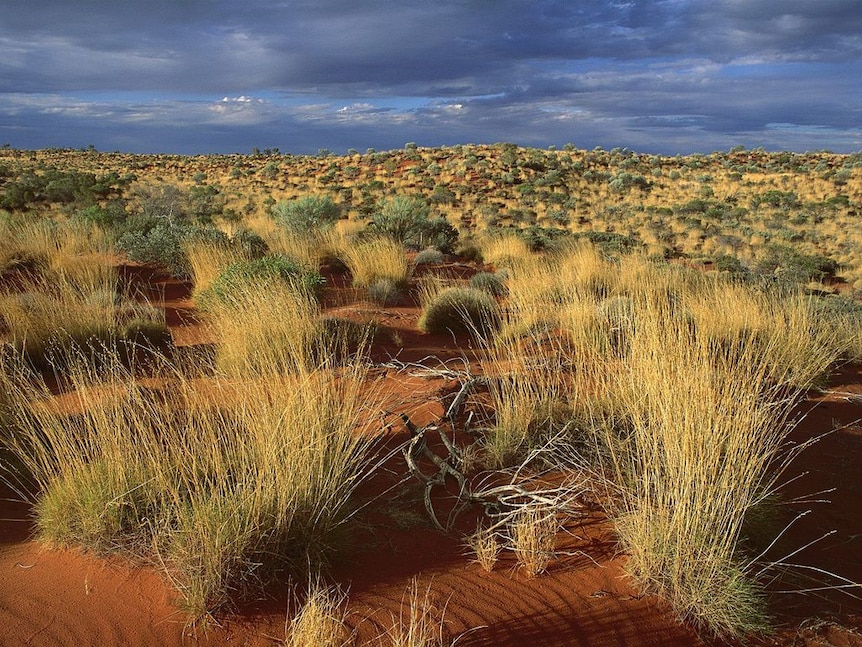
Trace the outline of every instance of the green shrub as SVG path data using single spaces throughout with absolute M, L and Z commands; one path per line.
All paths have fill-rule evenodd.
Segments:
M 158 265 L 168 270 L 172 275 L 182 278 L 188 278 L 190 270 L 183 244 L 185 239 L 189 234 L 189 228 L 164 220 L 146 216 L 138 216 L 129 220 L 117 240 L 117 249 L 125 254 L 131 261 Z
M 247 259 L 252 260 L 264 257 L 269 251 L 269 246 L 260 235 L 250 230 L 242 229 L 233 235 L 230 241 L 232 246 L 243 254 Z
M 421 265 L 436 264 L 442 263 L 445 259 L 445 255 L 440 251 L 434 248 L 429 248 L 421 251 L 417 254 L 414 260 L 414 265 L 419 266 Z
M 467 262 L 474 262 L 480 264 L 484 261 L 481 249 L 472 241 L 462 241 L 455 253 L 458 257 Z
M 378 278 L 371 283 L 367 289 L 369 299 L 377 304 L 385 306 L 397 301 L 401 294 L 398 284 L 390 278 Z
M 332 227 L 340 217 L 340 212 L 338 207 L 329 196 L 306 196 L 288 201 L 280 201 L 272 207 L 273 216 L 278 223 L 290 230 L 299 232 Z
M 279 255 L 269 255 L 261 258 L 234 263 L 226 267 L 213 282 L 210 287 L 200 295 L 199 302 L 204 309 L 216 304 L 226 302 L 231 298 L 231 294 L 254 281 L 282 281 L 296 285 L 314 295 L 319 296 L 324 280 L 318 272 L 309 270 L 290 257 Z
M 474 332 L 483 335 L 498 328 L 500 321 L 500 310 L 495 300 L 488 292 L 470 287 L 450 287 L 442 290 L 432 297 L 423 308 L 418 327 L 428 333 L 461 332 Z
M 714 267 L 717 270 L 721 272 L 728 272 L 737 275 L 741 275 L 746 273 L 747 269 L 737 257 L 725 254 L 720 254 L 713 259 Z
M 398 196 L 382 202 L 369 227 L 372 232 L 388 237 L 411 248 L 418 249 L 426 247 L 434 247 L 445 253 L 450 253 L 458 237 L 458 231 L 443 217 L 431 217 L 429 205 L 423 199 Z
M 503 296 L 508 292 L 507 288 L 500 273 L 480 272 L 471 277 L 470 282 L 471 287 L 484 291 L 494 296 Z
M 614 256 L 619 255 L 626 254 L 642 246 L 642 243 L 637 238 L 613 232 L 586 231 L 575 234 L 572 236 L 577 239 L 586 239 L 601 249 L 603 253 Z
M 139 215 L 128 219 L 123 226 L 116 243 L 117 249 L 125 254 L 132 261 L 161 266 L 178 278 L 189 278 L 191 270 L 185 248 L 190 241 L 203 242 L 215 245 L 229 246 L 231 241 L 224 232 L 212 227 L 203 227 L 192 225 L 184 221 L 152 216 L 143 216 Z
M 770 274 L 784 281 L 792 283 L 805 283 L 811 281 L 821 281 L 834 277 L 839 267 L 838 263 L 832 259 L 820 254 L 807 255 L 789 247 L 779 246 L 772 246 L 765 257 L 758 263 L 757 270 L 762 274 Z
M 121 201 L 115 201 L 105 206 L 93 205 L 80 210 L 75 213 L 75 218 L 96 226 L 105 231 L 111 231 L 121 226 L 127 220 L 127 214 Z

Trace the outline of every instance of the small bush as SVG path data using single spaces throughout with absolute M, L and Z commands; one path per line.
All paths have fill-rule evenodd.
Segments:
M 217 302 L 224 302 L 230 299 L 231 294 L 252 282 L 278 281 L 292 284 L 313 295 L 318 296 L 325 281 L 318 272 L 309 270 L 287 256 L 271 255 L 256 259 L 234 263 L 226 267 L 212 283 L 208 289 L 201 293 L 200 302 L 203 307 L 210 307 Z
M 301 232 L 332 227 L 340 219 L 340 212 L 338 207 L 329 196 L 305 196 L 289 201 L 282 201 L 275 204 L 272 209 L 273 215 L 278 223 L 290 230 Z
M 246 229 L 242 229 L 233 235 L 230 240 L 230 244 L 247 259 L 252 260 L 261 258 L 269 253 L 269 247 L 265 240 L 256 232 Z
M 474 561 L 480 565 L 486 572 L 491 572 L 498 559 L 501 547 L 499 539 L 494 530 L 480 527 L 474 534 L 467 538 L 468 547 L 475 553 L 475 557 Z
M 726 272 L 737 275 L 744 275 L 747 271 L 745 267 L 737 257 L 725 254 L 721 254 L 714 258 L 714 267 L 717 271 Z
M 428 204 L 422 199 L 399 196 L 383 202 L 368 228 L 373 232 L 385 236 L 414 249 L 420 249 L 424 247 L 434 247 L 445 253 L 451 252 L 458 237 L 458 231 L 443 217 L 431 217 Z
M 821 282 L 834 277 L 839 267 L 837 262 L 832 259 L 820 254 L 806 255 L 790 247 L 772 246 L 766 256 L 758 263 L 757 270 L 763 274 L 770 274 L 784 281 L 791 283 L 805 283 L 813 281 Z
M 474 262 L 480 264 L 484 262 L 482 251 L 474 242 L 462 242 L 455 252 L 458 257 L 467 262 Z
M 433 248 L 429 248 L 419 252 L 414 259 L 414 266 L 437 264 L 442 263 L 445 259 L 444 254 L 438 250 Z
M 494 296 L 504 296 L 507 292 L 507 288 L 500 273 L 480 272 L 470 278 L 470 286 L 477 289 L 484 291 Z
M 385 306 L 394 302 L 400 297 L 401 291 L 396 283 L 392 280 L 388 278 L 379 278 L 369 285 L 367 289 L 369 299 L 377 304 Z
M 423 309 L 419 322 L 419 328 L 425 332 L 433 333 L 454 332 L 475 332 L 483 335 L 498 327 L 500 320 L 499 306 L 489 293 L 475 288 L 465 287 L 450 287 L 442 290 L 430 299 Z
M 189 276 L 190 270 L 184 248 L 184 242 L 190 233 L 190 228 L 163 220 L 150 217 L 137 217 L 129 220 L 118 238 L 116 245 L 119 251 L 124 252 L 131 261 L 158 265 L 165 268 L 174 276 L 185 278 Z

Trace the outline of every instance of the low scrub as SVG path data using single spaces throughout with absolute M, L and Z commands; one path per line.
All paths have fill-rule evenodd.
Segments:
M 403 245 L 387 238 L 376 238 L 348 245 L 343 251 L 343 260 L 350 271 L 355 287 L 367 288 L 377 281 L 387 280 L 400 289 L 406 288 L 411 274 L 411 268 Z
M 445 260 L 445 255 L 439 250 L 432 248 L 428 248 L 417 253 L 413 261 L 415 266 L 439 264 Z
M 344 540 L 356 489 L 369 469 L 370 434 L 356 432 L 371 420 L 374 398 L 364 386 L 360 369 L 347 369 L 336 376 L 328 369 L 317 369 L 283 379 L 210 380 L 205 387 L 163 367 L 170 379 L 161 390 L 139 387 L 118 361 L 97 375 L 84 366 L 72 367 L 68 376 L 74 387 L 61 408 L 54 403 L 46 386 L 11 379 L 12 369 L 2 372 L 15 432 L 5 443 L 27 471 L 21 483 L 34 482 L 36 523 L 40 537 L 52 545 L 76 545 L 98 553 L 122 552 L 156 565 L 176 584 L 184 608 L 197 620 L 248 594 L 257 595 L 270 577 L 285 570 L 300 578 L 324 566 Z
M 470 278 L 469 286 L 474 288 L 482 290 L 496 297 L 506 295 L 508 291 L 503 277 L 500 273 L 480 272 Z
M 230 301 L 238 292 L 248 290 L 248 286 L 253 283 L 258 286 L 276 282 L 288 284 L 312 296 L 318 296 L 324 284 L 324 280 L 317 271 L 307 269 L 291 258 L 279 255 L 269 255 L 258 259 L 240 261 L 229 264 L 213 279 L 208 288 L 199 294 L 199 302 L 206 309 L 211 309 L 218 304 L 224 304 Z
M 422 249 L 428 247 L 433 247 L 446 253 L 451 252 L 458 238 L 458 231 L 443 216 L 431 216 L 429 205 L 423 199 L 403 196 L 397 196 L 381 202 L 377 211 L 373 214 L 369 229 L 375 235 L 386 237 L 412 249 Z
M 419 321 L 419 327 L 422 331 L 430 333 L 453 333 L 470 332 L 482 336 L 486 336 L 498 327 L 500 322 L 500 313 L 498 304 L 492 296 L 486 292 L 475 288 L 465 287 L 447 287 L 428 297 L 424 304 Z
M 340 219 L 340 210 L 329 196 L 315 196 L 311 195 L 276 203 L 272 208 L 272 214 L 277 223 L 289 230 L 297 232 L 304 232 L 329 228 L 333 226 Z

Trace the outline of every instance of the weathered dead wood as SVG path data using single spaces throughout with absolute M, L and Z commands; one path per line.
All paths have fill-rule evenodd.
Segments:
M 453 426 L 462 409 L 470 391 L 479 385 L 487 385 L 487 378 L 470 378 L 464 381 L 454 399 L 439 422 L 417 427 L 404 412 L 399 416 L 412 437 L 402 450 L 410 473 L 425 485 L 424 498 L 425 508 L 433 524 L 442 531 L 449 532 L 460 512 L 470 505 L 481 505 L 488 516 L 495 520 L 490 529 L 496 529 L 511 522 L 514 517 L 526 508 L 543 509 L 551 513 L 564 512 L 572 515 L 585 507 L 580 500 L 585 491 L 584 481 L 568 482 L 556 487 L 532 488 L 524 485 L 528 482 L 536 482 L 534 478 L 523 476 L 523 472 L 535 454 L 511 473 L 509 482 L 475 490 L 461 471 L 463 464 L 463 453 L 445 431 L 445 421 Z M 447 478 L 453 478 L 459 486 L 457 500 L 445 524 L 441 523 L 433 506 L 432 496 L 435 486 L 445 486 Z M 429 432 L 436 432 L 447 452 L 447 456 L 438 455 L 428 447 L 428 437 Z M 436 471 L 430 474 L 424 473 L 418 464 L 423 457 L 434 465 Z M 471 414 L 465 423 L 468 427 L 472 419 Z

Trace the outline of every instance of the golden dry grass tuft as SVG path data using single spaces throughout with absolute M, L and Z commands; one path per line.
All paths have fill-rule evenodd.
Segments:
M 299 613 L 287 623 L 284 647 L 345 647 L 354 644 L 353 635 L 346 625 L 346 595 L 336 589 L 325 587 L 319 583 L 313 584 L 303 603 Z
M 7 443 L 40 491 L 36 507 L 38 534 L 51 544 L 76 545 L 100 553 L 120 551 L 162 567 L 180 593 L 181 606 L 198 620 L 255 590 L 281 568 L 301 576 L 324 565 L 346 536 L 344 526 L 349 522 L 354 492 L 368 471 L 373 434 L 356 433 L 374 419 L 375 401 L 360 368 L 314 369 L 285 377 L 193 380 L 164 365 L 169 381 L 163 390 L 141 388 L 120 361 L 94 372 L 89 364 L 71 367 L 69 377 L 74 387 L 62 406 L 54 401 L 46 387 L 12 379 L 13 371 L 3 371 L 15 432 Z
M 399 243 L 388 238 L 381 237 L 363 241 L 357 241 L 347 246 L 342 252 L 344 262 L 350 271 L 355 287 L 368 288 L 378 281 L 386 280 L 398 287 L 405 287 L 411 275 L 412 268 L 403 246 Z
M 392 620 L 392 626 L 386 634 L 385 642 L 393 647 L 448 647 L 454 644 L 448 637 L 443 618 L 445 611 L 445 605 L 442 607 L 435 601 L 430 582 L 423 592 L 420 588 L 417 577 L 411 583 L 401 603 L 399 617 Z
M 526 572 L 529 577 L 534 577 L 545 571 L 555 556 L 555 545 L 556 535 L 560 526 L 553 510 L 549 511 L 532 508 L 525 508 L 515 516 L 510 525 L 510 541 L 519 566 Z
M 475 556 L 474 561 L 480 565 L 487 573 L 492 571 L 498 559 L 502 547 L 495 530 L 479 526 L 475 533 L 467 537 L 467 545 Z

